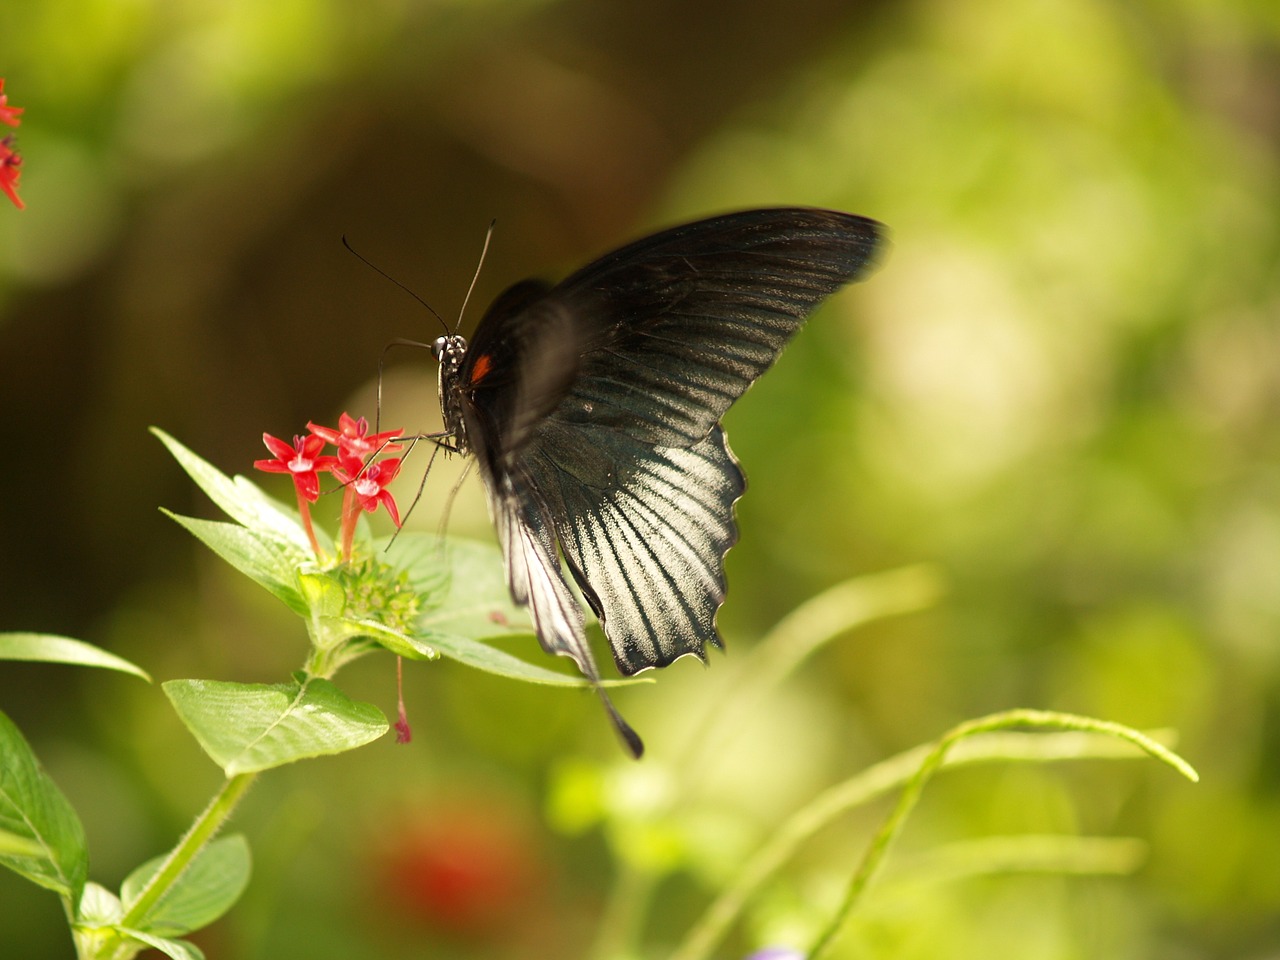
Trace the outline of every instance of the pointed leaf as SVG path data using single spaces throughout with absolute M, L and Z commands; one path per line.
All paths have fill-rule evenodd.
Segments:
M 50 662 L 106 668 L 134 674 L 150 682 L 150 677 L 146 672 L 132 663 L 93 645 L 75 639 L 54 635 L 30 633 L 0 633 L 0 659 Z
M 26 857 L 38 857 L 42 855 L 44 849 L 39 842 L 33 839 L 0 829 L 0 857 L 7 855 Z
M 0 829 L 7 834 L 36 843 L 39 852 L 34 855 L 0 853 L 0 864 L 36 883 L 59 893 L 73 904 L 78 902 L 87 876 L 87 852 L 83 827 L 70 803 L 47 775 L 18 729 L 6 715 L 0 712 Z
M 78 924 L 85 927 L 96 927 L 109 926 L 117 923 L 123 918 L 124 912 L 120 899 L 108 889 L 94 882 L 89 882 L 85 885 L 76 914 Z
M 187 941 L 166 938 L 140 931 L 118 926 L 117 931 L 122 935 L 132 940 L 136 940 L 161 952 L 173 960 L 204 960 L 204 953 L 193 944 Z
M 161 440 L 182 467 L 211 500 L 233 519 L 244 526 L 288 543 L 309 554 L 310 544 L 306 534 L 295 514 L 268 496 L 247 478 L 240 476 L 230 478 L 163 431 L 153 427 L 151 432 Z
M 425 535 L 401 534 L 388 552 L 393 562 L 409 571 L 411 581 L 430 601 L 430 607 L 420 620 L 420 629 L 412 644 L 429 648 L 476 669 L 522 681 L 559 686 L 586 686 L 585 678 L 528 662 L 484 641 L 533 635 L 526 609 L 513 604 L 506 584 L 502 556 L 498 547 L 460 538 L 441 538 Z M 650 678 L 605 681 L 607 686 L 651 682 Z M 391 639 L 381 635 L 373 638 L 395 652 L 404 654 Z M 387 541 L 381 541 L 377 549 L 385 549 Z
M 391 562 L 406 570 L 414 587 L 430 600 L 430 607 L 421 619 L 422 639 L 430 645 L 437 634 L 466 639 L 532 634 L 532 629 L 526 610 L 512 602 L 506 582 L 502 555 L 497 546 L 460 538 L 441 538 L 427 535 L 401 534 L 386 552 Z M 375 543 L 376 550 L 387 549 L 387 540 Z
M 574 687 L 588 686 L 589 682 L 583 676 L 558 672 L 526 661 L 486 643 L 449 635 L 427 634 L 430 644 L 443 655 L 479 670 L 513 679 L 539 684 Z M 601 680 L 601 686 L 621 686 L 654 682 L 652 677 Z
M 346 638 L 358 637 L 368 637 L 384 648 L 397 655 L 412 660 L 432 660 L 440 658 L 439 652 L 416 637 L 401 632 L 374 620 L 362 619 L 339 618 L 331 622 L 332 634 Z
M 299 551 L 293 544 L 267 538 L 245 527 L 234 524 L 186 517 L 163 510 L 161 511 L 184 527 L 234 567 L 262 586 L 302 616 L 308 614 L 307 606 L 296 587 L 296 573 L 298 565 L 311 559 L 310 551 Z
M 238 834 L 214 841 L 204 848 L 169 891 L 135 926 L 155 935 L 178 936 L 203 928 L 221 917 L 238 899 L 248 884 L 251 867 L 250 847 L 244 837 Z M 131 873 L 122 886 L 122 897 L 126 910 L 131 907 L 143 889 L 167 858 L 162 855 L 147 862 Z
M 162 685 L 179 715 L 207 753 L 229 776 L 267 769 L 306 758 L 343 752 L 366 744 L 386 734 L 389 722 L 374 705 L 350 700 L 329 681 L 314 678 L 302 683 L 268 685 L 199 680 L 174 680 Z

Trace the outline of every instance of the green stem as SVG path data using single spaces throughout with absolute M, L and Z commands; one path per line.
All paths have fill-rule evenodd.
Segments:
M 656 880 L 652 872 L 638 869 L 624 862 L 616 879 L 590 955 L 598 960 L 636 955 L 635 945 L 646 909 L 652 897 Z
M 737 668 L 737 679 L 725 689 L 731 695 L 711 698 L 704 704 L 702 716 L 687 727 L 702 733 L 690 740 L 684 756 L 679 759 L 686 790 L 713 766 L 712 761 L 725 738 L 739 730 L 743 721 L 758 711 L 760 702 L 819 650 L 854 629 L 877 620 L 926 609 L 935 603 L 945 590 L 944 579 L 935 565 L 919 564 L 846 580 L 806 601 L 777 623 Z
M 1075 715 L 1054 712 L 1022 709 L 1003 712 L 962 723 L 938 740 L 905 786 L 897 804 L 873 839 L 850 883 L 841 906 L 806 955 L 809 960 L 820 960 L 833 943 L 880 867 L 929 780 L 943 764 L 949 752 L 959 741 L 974 735 L 1018 726 L 1103 733 L 1125 740 L 1172 766 L 1194 783 L 1200 779 L 1194 769 L 1181 758 L 1145 735 L 1119 724 Z
M 1193 780 L 1195 776 L 1185 762 L 1148 737 L 1118 725 L 1061 714 L 1022 710 L 985 717 L 957 728 L 936 744 L 917 747 L 877 764 L 820 794 L 791 817 L 736 873 L 731 884 L 717 896 L 671 956 L 669 960 L 707 960 L 760 886 L 797 852 L 801 844 L 845 812 L 914 781 L 936 753 L 940 764 L 947 766 L 981 762 L 1022 760 L 1044 762 L 1080 759 L 1132 759 L 1132 748 L 1115 741 L 1117 736 L 1171 764 Z M 832 924 L 838 930 L 885 853 L 890 836 L 868 851 L 844 907 Z M 1032 734 L 1003 729 L 1012 726 L 1050 727 L 1065 732 Z M 902 817 L 891 816 L 880 834 L 900 828 Z M 962 741 L 976 732 L 983 735 Z M 928 767 L 925 778 L 937 767 Z
M 125 928 L 141 928 L 148 914 L 169 890 L 196 857 L 213 838 L 224 824 L 258 775 L 254 772 L 234 776 L 226 780 L 221 788 L 148 882 L 121 920 L 120 925 Z

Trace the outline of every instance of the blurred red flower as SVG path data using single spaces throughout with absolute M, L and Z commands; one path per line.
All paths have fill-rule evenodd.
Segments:
M 385 884 L 400 909 L 445 934 L 466 939 L 500 938 L 518 924 L 545 885 L 532 837 L 511 813 L 495 805 L 458 805 L 435 809 L 427 821 L 417 822 L 396 838 L 394 848 L 388 851 L 380 865 Z

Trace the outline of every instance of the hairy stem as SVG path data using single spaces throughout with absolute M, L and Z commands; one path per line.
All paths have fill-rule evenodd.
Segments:
M 256 772 L 236 775 L 226 780 L 222 787 L 184 835 L 146 885 L 122 918 L 120 926 L 127 928 L 142 927 L 148 914 L 171 888 L 191 863 L 220 830 L 257 776 Z

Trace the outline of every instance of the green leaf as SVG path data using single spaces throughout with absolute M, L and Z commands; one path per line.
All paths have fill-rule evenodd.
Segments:
M 479 670 L 513 679 L 540 684 L 573 687 L 589 686 L 589 681 L 579 675 L 560 673 L 528 662 L 482 642 L 446 635 L 428 634 L 427 639 L 431 646 L 445 656 Z M 629 679 L 614 679 L 601 681 L 602 686 L 621 686 L 654 682 L 652 678 L 640 677 Z
M 90 644 L 70 638 L 54 635 L 30 633 L 0 633 L 0 659 L 49 662 L 106 668 L 134 674 L 150 682 L 150 678 L 145 671 L 130 662 Z
M 482 640 L 533 635 L 526 610 L 512 602 L 506 582 L 501 551 L 493 545 L 457 538 L 441 538 L 425 535 L 401 534 L 389 551 L 390 560 L 408 571 L 411 583 L 428 597 L 431 606 L 421 618 L 419 632 L 414 641 L 473 668 L 514 679 L 549 685 L 580 687 L 589 684 L 584 678 L 532 664 Z M 607 686 L 652 682 L 648 677 L 629 680 L 606 681 Z M 395 644 L 377 635 L 374 639 L 398 653 Z M 381 541 L 376 549 L 384 549 L 387 541 Z
M 317 618 L 339 618 L 346 606 L 346 596 L 342 585 L 333 577 L 324 573 L 304 573 L 295 571 L 293 581 L 297 584 L 299 596 L 303 599 L 308 614 Z
M 438 651 L 418 638 L 394 629 L 374 620 L 342 618 L 334 621 L 335 625 L 340 626 L 342 630 L 334 632 L 347 637 L 367 637 L 391 652 L 407 659 L 416 660 L 431 660 L 438 659 L 440 655 Z
M 179 715 L 205 751 L 229 776 L 268 769 L 302 759 L 344 752 L 364 745 L 382 736 L 388 729 L 388 721 L 374 705 L 350 700 L 329 681 L 312 678 L 303 683 L 264 685 L 201 680 L 174 680 L 162 685 Z
M 123 907 L 119 898 L 109 890 L 93 881 L 85 884 L 76 914 L 78 924 L 84 927 L 101 927 L 114 925 L 123 918 Z
M 33 839 L 6 831 L 0 829 L 0 857 L 7 855 L 26 857 L 37 857 L 43 854 L 43 848 L 40 843 Z
M 162 936 L 180 936 L 208 925 L 226 913 L 241 895 L 248 884 L 251 867 L 250 847 L 244 837 L 238 834 L 214 841 L 204 848 L 170 889 L 136 926 L 146 932 Z M 166 859 L 163 855 L 147 862 L 132 872 L 122 885 L 122 900 L 127 911 Z
M 118 925 L 124 914 L 121 902 L 114 893 L 94 882 L 87 882 L 76 909 L 72 930 L 78 957 L 93 958 L 108 956 L 123 958 L 132 956 L 141 951 L 142 946 L 121 951 L 112 948 L 118 944 Z
M 236 524 L 185 517 L 162 509 L 161 511 L 184 527 L 235 568 L 249 577 L 284 602 L 295 612 L 305 616 L 309 613 L 306 603 L 298 591 L 296 578 L 298 565 L 312 560 L 310 550 L 298 550 L 294 544 L 265 537 L 248 528 Z
M 87 876 L 87 851 L 83 827 L 70 803 L 43 770 L 29 745 L 9 718 L 0 711 L 0 829 L 9 835 L 34 843 L 39 850 L 33 854 L 0 853 L 0 863 L 37 884 L 57 892 L 74 904 L 78 902 Z
M 420 622 L 424 640 L 430 644 L 437 635 L 468 639 L 531 634 L 532 630 L 526 609 L 512 602 L 506 582 L 502 554 L 496 546 L 471 540 L 402 533 L 387 550 L 388 560 L 406 570 L 414 587 L 430 599 L 430 606 Z M 388 541 L 382 540 L 374 544 L 377 550 L 386 550 Z
M 204 955 L 200 949 L 188 941 L 170 939 L 127 928 L 119 927 L 115 929 L 123 936 L 138 941 L 163 953 L 174 960 L 204 960 Z
M 253 531 L 293 545 L 309 556 L 311 552 L 309 540 L 295 513 L 268 496 L 252 482 L 241 476 L 230 478 L 160 429 L 152 427 L 152 433 L 162 441 L 182 467 L 211 500 L 234 520 Z

